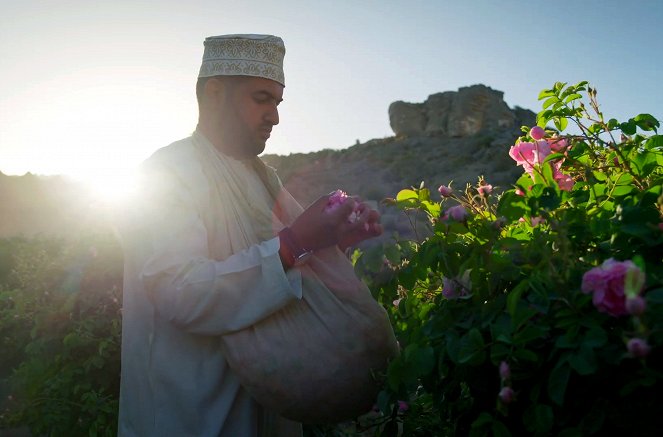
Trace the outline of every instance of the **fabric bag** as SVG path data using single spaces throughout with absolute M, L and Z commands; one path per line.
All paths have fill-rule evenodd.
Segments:
M 221 343 L 226 359 L 246 390 L 263 406 L 293 420 L 306 423 L 331 423 L 353 418 L 369 410 L 374 405 L 381 383 L 375 376 L 385 372 L 389 359 L 398 354 L 398 346 L 386 312 L 372 297 L 367 287 L 356 277 L 352 264 L 337 247 L 317 251 L 301 269 L 303 296 L 260 322 L 245 329 L 222 336 Z M 274 237 L 279 230 L 293 222 L 303 209 L 282 186 L 275 173 L 258 158 L 242 161 L 237 161 L 220 154 L 203 137 L 194 137 L 197 152 L 209 183 L 210 201 L 209 215 L 202 218 L 208 230 L 208 243 L 216 260 L 223 260 L 235 252 Z

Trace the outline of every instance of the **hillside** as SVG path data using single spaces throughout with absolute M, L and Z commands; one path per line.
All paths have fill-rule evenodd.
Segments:
M 475 85 L 454 91 L 433 94 L 423 103 L 394 102 L 389 108 L 389 117 L 394 136 L 360 143 L 343 150 L 324 150 L 305 154 L 277 155 L 264 154 L 263 159 L 275 168 L 288 189 L 304 205 L 337 188 L 376 202 L 395 195 L 400 189 L 422 183 L 433 188 L 453 181 L 454 188 L 463 189 L 467 183 L 476 184 L 478 176 L 482 175 L 495 187 L 508 188 L 519 175 L 517 167 L 507 154 L 509 148 L 520 133 L 520 126 L 534 124 L 534 113 L 520 108 L 510 109 L 503 100 L 503 93 L 482 85 Z M 105 225 L 102 213 L 89 192 L 82 187 L 62 177 L 7 176 L 0 173 L 0 237 L 41 234 L 66 236 Z M 406 232 L 408 227 L 397 213 L 380 205 L 387 234 L 395 230 Z

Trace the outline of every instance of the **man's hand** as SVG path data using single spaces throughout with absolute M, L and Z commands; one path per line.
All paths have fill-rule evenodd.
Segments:
M 346 201 L 329 211 L 325 210 L 329 202 L 330 194 L 321 197 L 308 207 L 293 223 L 290 227 L 294 234 L 299 245 L 306 250 L 314 250 L 338 245 L 342 250 L 365 239 L 380 235 L 383 231 L 379 221 L 379 213 L 353 197 L 348 197 Z M 355 221 L 349 223 L 348 219 L 354 210 L 359 214 Z
M 383 229 L 380 223 L 380 216 L 379 212 L 371 208 L 356 197 L 354 201 L 358 202 L 358 206 L 355 210 L 357 214 L 356 226 L 350 231 L 339 241 L 338 246 L 344 252 L 348 247 L 353 246 L 364 240 L 382 235 Z

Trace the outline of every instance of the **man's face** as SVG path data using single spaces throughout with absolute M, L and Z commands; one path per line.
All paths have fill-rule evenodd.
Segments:
M 233 79 L 226 89 L 220 115 L 223 128 L 222 133 L 226 145 L 231 155 L 239 158 L 256 156 L 264 151 L 266 140 L 270 137 L 272 126 L 279 124 L 278 106 L 282 100 L 284 86 L 272 80 L 255 77 L 240 77 Z

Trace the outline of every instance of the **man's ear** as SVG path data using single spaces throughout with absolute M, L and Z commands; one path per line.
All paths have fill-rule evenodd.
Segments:
M 223 101 L 223 95 L 225 91 L 225 82 L 215 77 L 211 77 L 205 82 L 203 95 L 208 105 L 215 109 L 219 107 Z

